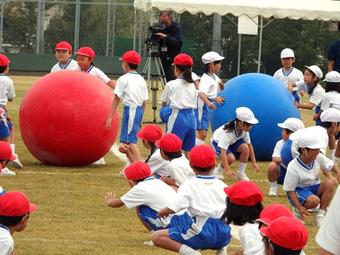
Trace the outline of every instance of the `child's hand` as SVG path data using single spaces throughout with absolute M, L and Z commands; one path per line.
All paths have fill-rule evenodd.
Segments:
M 234 177 L 235 175 L 235 173 L 231 170 L 227 170 L 226 173 L 227 177 L 230 178 Z
M 260 168 L 256 162 L 255 162 L 252 164 L 253 166 L 254 171 L 258 173 L 260 170 Z
M 112 201 L 115 199 L 116 199 L 116 195 L 111 192 L 108 192 L 105 197 L 107 205 L 110 206 Z
M 300 95 L 302 98 L 305 94 L 304 91 L 300 91 Z
M 211 102 L 208 103 L 208 108 L 212 110 L 215 110 L 216 108 L 215 104 Z
M 215 102 L 216 102 L 221 105 L 222 104 L 224 103 L 224 97 L 222 96 L 217 97 L 215 98 Z
M 109 117 L 106 121 L 105 127 L 108 129 L 111 128 L 112 124 L 112 117 Z
M 167 208 L 163 208 L 159 210 L 158 213 L 158 217 L 163 218 L 167 217 L 169 214 L 169 209 Z
M 313 117 L 314 122 L 315 121 L 319 119 L 319 114 L 314 114 Z
M 298 209 L 301 216 L 303 220 L 305 220 L 307 215 L 308 216 L 310 215 L 310 211 L 309 213 L 308 211 L 304 206 L 300 206 Z

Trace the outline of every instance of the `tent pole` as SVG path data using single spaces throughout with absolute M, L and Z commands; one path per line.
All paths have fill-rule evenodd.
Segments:
M 264 17 L 260 16 L 260 28 L 259 41 L 258 58 L 258 62 L 257 73 L 260 73 L 261 63 L 262 46 L 262 42 L 263 28 L 263 18 Z
M 241 46 L 242 36 L 243 35 L 239 34 L 238 47 L 238 53 L 237 68 L 237 75 L 240 75 L 240 69 L 241 53 Z
M 133 34 L 133 50 L 136 50 L 136 41 L 137 25 L 137 10 L 134 9 L 134 19 Z

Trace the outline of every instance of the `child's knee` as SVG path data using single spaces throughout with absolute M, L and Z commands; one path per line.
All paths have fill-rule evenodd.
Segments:
M 244 155 L 248 156 L 249 154 L 249 149 L 248 145 L 244 143 L 245 144 L 241 144 L 239 147 L 239 152 L 243 155 Z
M 156 231 L 151 234 L 151 239 L 153 243 L 155 246 L 159 246 L 160 245 L 160 241 L 162 236 L 162 231 Z
M 277 163 L 273 162 L 271 162 L 268 166 L 267 173 L 270 174 L 278 174 L 279 172 L 279 165 Z
M 307 209 L 311 209 L 317 207 L 320 203 L 320 198 L 318 196 L 314 195 L 310 195 L 306 200 L 304 204 L 304 205 Z
M 232 153 L 228 153 L 230 154 L 227 154 L 228 164 L 230 165 L 236 160 L 234 155 Z

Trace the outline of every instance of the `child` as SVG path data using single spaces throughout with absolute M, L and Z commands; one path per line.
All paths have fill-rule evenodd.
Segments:
M 140 139 L 142 139 L 143 146 L 150 151 L 150 153 L 144 162 L 148 164 L 151 170 L 152 174 L 157 173 L 161 174 L 159 175 L 164 175 L 164 173 L 168 174 L 168 161 L 164 160 L 161 156 L 160 149 L 156 146 L 155 142 L 162 138 L 163 133 L 162 129 L 158 126 L 154 124 L 150 124 L 138 131 L 137 136 Z
M 174 200 L 168 203 L 168 207 L 159 210 L 158 215 L 165 218 L 169 215 L 180 211 L 186 209 L 188 213 L 194 220 L 192 224 L 188 226 L 180 226 L 154 232 L 152 235 L 152 240 L 155 245 L 162 248 L 176 252 L 183 255 L 189 255 L 200 254 L 197 250 L 211 249 L 218 250 L 218 254 L 226 254 L 226 246 L 230 240 L 230 227 L 220 219 L 225 208 L 225 202 L 226 196 L 223 190 L 227 185 L 211 175 L 215 164 L 215 154 L 212 148 L 207 145 L 198 145 L 191 150 L 190 155 L 190 164 L 197 177 L 189 180 L 188 180 L 180 186 Z
M 302 81 L 304 77 L 302 72 L 298 69 L 294 67 L 293 66 L 293 65 L 295 61 L 295 55 L 293 50 L 289 48 L 286 48 L 282 50 L 280 55 L 282 67 L 274 73 L 273 77 L 277 79 L 282 82 L 284 86 L 288 89 L 288 85 L 289 83 Z M 292 95 L 294 99 L 294 103 L 300 103 L 300 99 L 296 89 L 295 87 L 292 91 Z
M 115 113 L 121 100 L 124 105 L 124 111 L 122 121 L 121 134 L 120 138 L 121 146 L 126 150 L 128 159 L 132 162 L 136 161 L 140 161 L 141 157 L 137 145 L 137 133 L 140 128 L 145 108 L 145 104 L 148 97 L 148 92 L 146 83 L 143 77 L 136 72 L 138 66 L 141 62 L 141 56 L 135 51 L 126 51 L 121 58 L 122 66 L 125 74 L 118 79 L 116 83 L 116 87 L 114 90 L 115 95 L 112 104 L 111 110 L 108 118 L 106 124 L 107 127 L 111 127 L 113 114 Z
M 248 107 L 240 107 L 236 109 L 236 118 L 233 120 L 215 130 L 212 136 L 211 141 L 217 155 L 221 157 L 221 162 L 214 171 L 214 175 L 223 180 L 223 169 L 229 177 L 233 175 L 233 173 L 230 169 L 230 165 L 235 161 L 235 157 L 240 159 L 239 169 L 235 177 L 239 180 L 249 180 L 245 173 L 246 166 L 249 156 L 256 171 L 259 171 L 250 137 L 249 132 L 252 126 L 258 122 L 253 113 Z
M 19 159 L 18 155 L 15 154 L 14 133 L 14 127 L 10 117 L 7 110 L 7 103 L 13 101 L 16 95 L 12 79 L 8 77 L 10 60 L 4 54 L 0 54 L 0 108 L 6 112 L 1 111 L 0 118 L 1 118 L 0 123 L 0 140 L 9 142 L 13 153 L 16 157 L 16 159 L 10 162 L 14 164 L 15 168 L 16 167 L 21 169 L 23 166 Z
M 89 73 L 91 75 L 95 76 L 101 80 L 106 84 L 113 89 L 115 88 L 115 82 L 110 79 L 105 73 L 98 68 L 94 66 L 95 51 L 92 48 L 88 47 L 80 47 L 76 53 L 76 59 L 81 71 Z
M 55 47 L 55 56 L 58 62 L 58 63 L 53 66 L 50 73 L 66 70 L 79 70 L 79 67 L 77 61 L 76 61 L 71 58 L 72 54 L 72 48 L 71 44 L 66 41 L 62 41 L 58 43 L 57 43 Z
M 323 98 L 321 105 L 321 111 L 324 111 L 329 108 L 334 108 L 340 111 L 340 75 L 339 73 L 335 71 L 330 71 L 332 72 L 327 73 L 324 80 L 326 84 L 325 91 L 326 92 Z M 329 146 L 331 158 L 335 160 L 334 157 L 340 158 L 340 143 L 338 143 L 337 148 L 336 150 L 336 140 L 339 139 L 340 133 L 340 132 L 335 132 L 335 134 L 329 134 Z
M 332 176 L 331 171 L 334 171 L 337 175 L 337 177 L 340 181 L 340 172 L 335 164 L 323 154 L 319 150 L 327 143 L 323 133 L 316 127 L 310 127 L 296 131 L 290 137 L 291 140 L 295 141 L 298 148 L 299 155 L 289 163 L 283 185 L 283 189 L 287 192 L 289 200 L 293 207 L 293 210 L 297 217 L 303 220 L 309 215 L 308 209 L 313 209 L 320 205 L 314 220 L 315 225 L 320 226 L 326 212 L 326 210 L 332 198 L 334 189 L 338 181 Z M 325 181 L 321 182 L 320 177 L 320 169 L 327 178 Z
M 183 142 L 182 148 L 188 158 L 189 151 L 195 146 L 195 139 L 196 121 L 194 111 L 197 106 L 197 97 L 198 93 L 193 82 L 191 69 L 193 65 L 193 60 L 188 54 L 179 54 L 174 58 L 175 75 L 177 79 L 167 83 L 166 87 L 169 86 L 168 96 L 171 112 L 167 125 L 167 133 L 175 133 Z
M 161 229 L 178 225 L 187 225 L 191 223 L 191 218 L 183 211 L 176 215 L 161 219 L 157 217 L 158 210 L 166 206 L 168 202 L 173 200 L 176 194 L 174 190 L 163 182 L 151 176 L 151 171 L 147 164 L 142 162 L 135 162 L 124 169 L 124 174 L 131 189 L 120 198 L 116 198 L 111 192 L 106 195 L 106 202 L 109 207 L 118 208 L 125 205 L 128 209 L 137 208 L 137 214 L 143 225 L 150 231 Z
M 264 240 L 266 248 L 266 255 L 286 254 L 293 255 L 299 255 L 307 243 L 308 239 L 308 232 L 305 226 L 300 222 L 296 219 L 289 217 L 284 216 L 277 219 L 270 223 L 267 227 L 263 227 L 260 229 L 261 233 L 265 238 Z
M 262 238 L 258 230 L 258 225 L 256 222 L 263 208 L 262 204 L 263 198 L 263 193 L 257 185 L 248 181 L 240 181 L 224 189 L 227 196 L 226 201 L 226 208 L 224 213 L 221 218 L 222 220 L 227 222 L 228 224 L 233 223 L 238 226 L 242 226 L 239 232 L 240 240 L 244 255 L 263 254 L 264 246 L 261 242 Z
M 15 172 L 11 171 L 7 168 L 7 165 L 10 160 L 15 160 L 16 158 L 12 151 L 9 143 L 4 141 L 0 141 L 0 176 L 14 176 L 16 175 Z
M 286 174 L 286 169 L 289 163 L 294 157 L 298 155 L 297 150 L 294 150 L 295 146 L 292 146 L 292 141 L 288 138 L 291 134 L 300 129 L 304 128 L 304 124 L 300 119 L 294 118 L 288 118 L 282 123 L 278 123 L 278 125 L 282 130 L 281 134 L 283 138 L 277 142 L 274 149 L 272 156 L 272 161 L 268 167 L 267 174 L 269 182 L 270 187 L 268 195 L 271 196 L 278 196 L 278 184 L 282 185 Z
M 182 142 L 179 137 L 174 134 L 165 134 L 161 139 L 156 142 L 156 145 L 160 148 L 161 156 L 164 160 L 169 161 L 168 168 L 168 175 L 161 176 L 161 180 L 162 180 L 166 183 L 171 186 L 176 190 L 180 186 L 187 180 L 195 177 L 195 173 L 193 172 L 188 160 L 185 155 L 181 152 Z
M 14 232 L 20 232 L 24 230 L 27 226 L 30 213 L 36 211 L 37 207 L 36 205 L 30 203 L 28 199 L 25 194 L 17 191 L 12 191 L 6 193 L 0 197 L 0 255 L 10 255 L 14 254 L 14 243 L 13 236 Z
M 322 78 L 323 74 L 320 68 L 314 64 L 310 66 L 305 66 L 304 77 L 304 81 L 295 82 L 289 83 L 289 88 L 290 92 L 295 86 L 300 91 L 304 91 L 309 94 L 310 98 L 308 103 L 297 103 L 296 105 L 298 109 L 306 109 L 315 110 L 315 114 L 313 118 L 316 122 L 317 125 L 320 125 L 319 115 L 320 111 L 320 106 L 324 96 L 325 92 L 321 85 L 317 82 Z
M 220 96 L 217 96 L 217 94 L 220 90 L 220 86 L 222 82 L 220 78 L 216 74 L 220 73 L 221 67 L 221 61 L 225 58 L 213 51 L 205 53 L 202 57 L 202 61 L 204 65 L 204 73 L 201 78 L 199 86 L 199 94 L 198 105 L 196 113 L 197 121 L 197 128 L 198 132 L 196 140 L 196 144 L 200 144 L 204 143 L 207 136 L 207 132 L 209 128 L 210 118 L 210 110 L 216 109 L 214 102 L 219 104 L 223 104 L 224 98 Z

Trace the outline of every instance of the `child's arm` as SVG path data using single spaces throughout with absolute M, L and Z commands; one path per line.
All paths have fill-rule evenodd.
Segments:
M 288 83 L 288 91 L 292 91 L 294 87 L 298 87 L 297 86 L 295 82 L 292 82 Z
M 234 172 L 231 170 L 230 169 L 228 161 L 227 152 L 226 150 L 221 148 L 221 165 L 228 177 L 230 177 L 234 176 Z
M 248 144 L 249 152 L 249 157 L 252 163 L 253 167 L 253 169 L 257 172 L 261 171 L 260 170 L 260 169 L 257 163 L 254 151 L 252 144 Z
M 305 216 L 311 215 L 310 214 L 306 208 L 300 204 L 297 196 L 295 192 L 293 191 L 289 191 L 287 192 L 293 203 L 300 213 L 302 218 L 305 220 Z
M 165 183 L 168 185 L 173 186 L 177 186 L 177 185 L 174 179 L 172 179 L 166 176 L 161 176 L 161 177 L 160 179 Z
M 216 108 L 216 107 L 213 103 L 209 101 L 205 93 L 203 92 L 199 92 L 199 96 L 202 101 L 210 108 L 208 109 L 215 110 Z
M 143 114 L 145 112 L 146 102 L 147 101 L 143 101 L 142 108 L 143 110 Z
M 310 102 L 307 103 L 297 103 L 297 107 L 300 109 L 307 109 L 311 110 L 314 109 L 315 106 L 316 105 Z
M 282 162 L 282 158 L 280 157 L 272 157 L 272 162 L 279 164 L 283 163 Z
M 114 99 L 112 103 L 111 108 L 108 119 L 107 118 L 106 124 L 106 128 L 110 128 L 112 124 L 112 120 L 114 113 L 115 113 L 120 102 L 120 98 L 116 95 L 114 95 Z
M 110 80 L 107 82 L 107 85 L 113 89 L 115 89 L 116 83 L 116 81 Z
M 176 213 L 174 211 L 167 207 L 165 208 L 160 209 L 158 213 L 158 217 L 163 218 L 167 217 L 168 215 Z
M 108 192 L 105 197 L 107 205 L 107 206 L 111 207 L 116 208 L 122 207 L 124 204 L 121 199 L 116 198 L 116 195 L 114 194 L 111 193 L 113 192 Z

